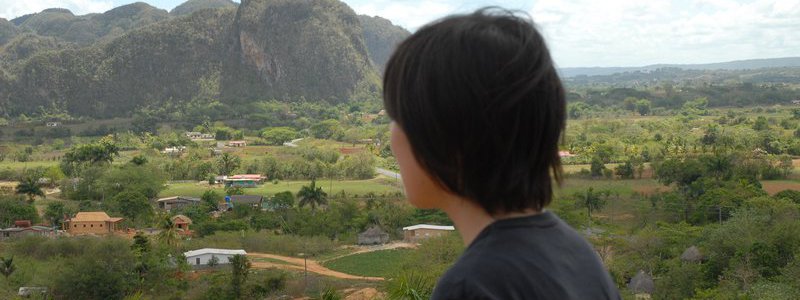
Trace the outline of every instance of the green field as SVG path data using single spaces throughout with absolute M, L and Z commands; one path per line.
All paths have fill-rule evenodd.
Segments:
M 392 194 L 403 191 L 400 188 L 387 184 L 387 180 L 380 178 L 365 180 L 355 180 L 335 181 L 323 180 L 317 181 L 317 185 L 321 187 L 329 195 L 334 195 L 343 191 L 349 195 L 363 195 L 370 192 L 377 194 Z M 188 196 L 199 197 L 207 190 L 212 189 L 224 194 L 224 189 L 220 184 L 212 187 L 202 181 L 198 183 L 180 183 L 168 184 L 166 189 L 159 194 L 159 197 L 182 196 Z M 287 191 L 294 193 L 300 190 L 302 186 L 310 184 L 310 181 L 279 181 L 278 184 L 268 182 L 255 188 L 247 188 L 243 189 L 244 193 L 250 195 L 267 195 Z
M 409 260 L 413 254 L 415 250 L 399 249 L 386 250 L 357 254 L 343 257 L 323 263 L 324 266 L 330 269 L 350 274 L 362 276 L 381 277 L 389 277 L 401 271 L 405 262 Z

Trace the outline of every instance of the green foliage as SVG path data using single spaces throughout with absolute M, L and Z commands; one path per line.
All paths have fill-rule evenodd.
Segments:
M 10 196 L 2 196 L 0 199 L 0 227 L 5 228 L 10 227 L 17 220 L 29 220 L 34 223 L 39 220 L 39 216 L 33 204 L 25 201 L 21 198 Z
M 230 175 L 237 169 L 241 166 L 241 157 L 227 153 L 223 153 L 217 160 L 216 163 L 218 168 L 219 174 Z
M 113 162 L 115 156 L 119 156 L 119 149 L 113 141 L 109 138 L 102 138 L 99 142 L 79 145 L 72 148 L 64 155 L 61 161 L 61 169 L 68 175 L 75 176 L 73 175 L 80 174 L 80 172 L 89 165 L 96 165 L 109 164 Z
M 289 127 L 274 127 L 265 130 L 261 132 L 261 137 L 265 139 L 268 144 L 273 145 L 283 145 L 284 142 L 290 141 L 296 138 L 298 134 L 295 130 Z
M 425 272 L 419 272 L 409 271 L 398 276 L 393 280 L 388 282 L 387 287 L 389 299 L 406 300 L 418 300 L 429 299 L 433 293 L 433 289 L 435 284 L 436 278 Z
M 154 215 L 153 209 L 147 196 L 136 190 L 126 190 L 117 194 L 111 199 L 111 203 L 109 206 L 116 212 L 131 220 L 135 224 L 140 225 L 149 225 Z
M 136 276 L 134 272 L 136 261 L 127 241 L 117 238 L 112 239 L 100 239 L 94 242 L 84 243 L 81 255 L 62 258 L 62 266 L 53 278 L 51 289 L 54 296 L 58 298 L 71 299 L 102 299 L 121 298 L 128 294 L 135 288 Z
M 73 211 L 69 210 L 64 204 L 63 202 L 49 202 L 47 205 L 43 216 L 45 220 L 49 221 L 54 226 L 61 227 L 61 225 L 64 220 L 64 215 L 72 215 Z
M 10 275 L 14 273 L 16 269 L 16 267 L 13 262 L 13 257 L 6 258 L 2 257 L 0 257 L 0 274 L 1 274 L 5 277 L 6 281 Z
M 33 203 L 36 196 L 45 197 L 46 196 L 39 183 L 37 177 L 33 176 L 27 176 L 22 178 L 16 188 L 15 191 L 16 194 L 25 195 L 28 197 L 29 202 Z
M 396 275 L 403 271 L 403 267 L 409 263 L 408 260 L 413 256 L 413 251 L 405 249 L 396 249 L 392 250 L 386 250 L 369 252 L 360 254 L 350 255 L 329 261 L 324 262 L 324 266 L 330 269 L 353 275 L 376 277 L 388 277 Z
M 240 299 L 242 296 L 242 292 L 243 286 L 247 279 L 249 269 L 251 268 L 252 264 L 245 255 L 235 255 L 230 259 L 231 269 L 231 281 L 230 285 L 234 300 L 235 299 Z
M 311 206 L 311 210 L 316 210 L 316 206 L 322 206 L 327 205 L 327 193 L 323 191 L 322 187 L 316 187 L 316 181 L 312 179 L 310 185 L 301 187 L 297 194 L 298 204 L 301 208 L 307 205 Z

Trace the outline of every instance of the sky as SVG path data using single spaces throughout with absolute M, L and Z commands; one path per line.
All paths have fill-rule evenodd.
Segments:
M 480 0 L 343 0 L 359 14 L 378 15 L 412 31 L 429 22 L 453 13 L 465 13 L 484 6 L 500 6 L 521 11 L 530 15 L 546 39 L 558 67 L 626 66 L 639 66 L 662 63 L 707 63 L 746 59 L 800 56 L 800 0 L 673 0 L 510 0 L 502 1 Z M 0 17 L 8 19 L 54 7 L 68 8 L 78 15 L 94 12 L 102 12 L 133 1 L 130 0 L 0 0 Z M 154 6 L 169 10 L 180 4 L 184 0 L 143 0 Z

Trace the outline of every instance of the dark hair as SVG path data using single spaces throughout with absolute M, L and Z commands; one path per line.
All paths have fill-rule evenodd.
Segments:
M 405 131 L 417 160 L 424 169 L 449 191 L 477 202 L 489 213 L 522 211 L 528 209 L 540 210 L 551 202 L 553 191 L 551 173 L 557 182 L 561 183 L 561 166 L 558 151 L 558 143 L 565 125 L 565 93 L 543 38 L 536 30 L 531 20 L 505 10 L 486 8 L 467 15 L 451 16 L 422 27 L 399 45 L 387 64 L 384 77 L 384 103 L 389 116 Z

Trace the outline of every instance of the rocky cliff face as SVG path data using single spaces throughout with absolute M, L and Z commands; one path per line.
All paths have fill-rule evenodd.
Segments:
M 359 19 L 362 25 L 363 31 L 363 35 L 366 45 L 369 50 L 370 57 L 378 70 L 382 73 L 384 67 L 397 45 L 410 35 L 410 32 L 401 27 L 394 25 L 388 20 L 377 16 L 373 17 L 360 15 Z
M 301 98 L 326 100 L 333 102 L 346 101 L 358 84 L 366 78 L 375 76 L 363 41 L 361 25 L 355 13 L 343 3 L 335 0 L 249 0 L 241 3 L 234 24 L 233 41 L 233 58 L 226 74 L 224 87 L 228 87 L 225 93 L 241 99 L 266 98 L 293 100 Z M 249 76 L 255 76 L 257 80 L 241 80 L 242 70 Z

